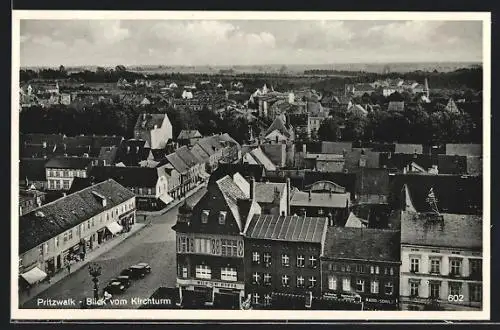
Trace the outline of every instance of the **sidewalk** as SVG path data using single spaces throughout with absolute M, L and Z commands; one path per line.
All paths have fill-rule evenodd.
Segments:
M 207 182 L 204 182 L 187 192 L 185 196 L 178 200 L 174 200 L 167 205 L 166 207 L 161 210 L 157 211 L 136 211 L 136 215 L 141 217 L 146 216 L 146 217 L 153 216 L 158 216 L 164 214 L 185 201 L 185 200 L 193 195 L 203 188 L 207 186 Z
M 134 235 L 146 226 L 146 224 L 140 223 L 136 223 L 131 227 L 131 231 L 121 234 L 113 239 L 105 242 L 86 254 L 85 260 L 77 262 L 71 265 L 71 274 L 87 265 L 101 255 L 109 251 L 121 243 L 126 239 Z M 65 267 L 51 277 L 51 282 L 49 283 L 45 281 L 38 284 L 32 287 L 29 293 L 25 292 L 19 292 L 19 305 L 21 306 L 28 301 L 46 290 L 56 283 L 69 276 L 66 268 Z

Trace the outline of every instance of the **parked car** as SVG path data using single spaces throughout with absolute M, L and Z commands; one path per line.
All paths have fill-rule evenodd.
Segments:
M 116 280 L 112 280 L 104 289 L 103 291 L 105 291 L 111 294 L 123 293 L 126 289 L 125 285 L 121 283 L 122 282 Z
M 121 275 L 112 280 L 112 281 L 116 281 L 121 283 L 126 287 L 124 288 L 129 288 L 131 284 L 131 281 L 129 276 L 123 275 Z
M 150 273 L 151 269 L 149 265 L 142 263 L 141 264 L 137 264 L 129 267 L 129 268 L 123 270 L 120 275 L 123 276 L 129 276 L 130 279 L 140 279 L 145 277 L 145 275 Z

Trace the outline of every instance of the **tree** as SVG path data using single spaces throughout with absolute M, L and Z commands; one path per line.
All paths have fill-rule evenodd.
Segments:
M 337 141 L 338 139 L 338 133 L 340 128 L 339 121 L 338 119 L 331 117 L 333 118 L 328 118 L 323 121 L 320 126 L 318 130 L 317 135 L 320 140 L 327 141 Z
M 118 65 L 115 67 L 115 71 L 118 72 L 122 72 L 126 71 L 126 67 L 123 65 Z

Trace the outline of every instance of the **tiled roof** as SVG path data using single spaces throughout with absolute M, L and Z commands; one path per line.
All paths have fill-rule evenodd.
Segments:
M 348 206 L 350 198 L 350 193 L 329 193 L 307 192 L 300 191 L 293 193 L 290 203 L 291 206 L 295 206 L 332 208 L 344 208 Z
M 296 242 L 321 243 L 327 224 L 327 217 L 310 217 L 288 216 L 264 215 L 254 215 L 249 225 L 245 231 L 245 236 L 249 238 Z
M 52 145 L 52 146 L 63 142 L 64 136 L 65 135 L 59 134 L 41 134 L 33 133 L 25 134 L 27 133 L 23 134 L 20 134 L 19 139 L 20 137 L 20 144 L 25 144 L 23 143 L 32 144 L 43 144 L 44 141 L 48 144 L 46 145 Z
M 274 200 L 276 192 L 278 192 L 281 199 L 286 190 L 286 184 L 284 183 L 256 182 L 255 185 L 255 197 L 258 203 L 272 203 Z
M 277 144 L 272 143 L 270 144 L 263 144 L 260 146 L 263 151 L 266 155 L 271 161 L 274 164 L 280 167 L 281 167 L 285 166 L 286 160 L 286 145 L 281 143 Z
M 94 185 L 78 192 L 59 199 L 51 203 L 46 204 L 35 210 L 19 218 L 19 252 L 23 253 L 74 227 L 100 213 L 134 197 L 134 194 L 113 180 L 107 180 L 107 181 Z M 108 202 L 104 208 L 100 199 L 94 193 L 104 196 Z M 43 217 L 37 216 L 38 212 L 42 212 Z
M 223 147 L 219 141 L 216 137 L 217 136 L 209 136 L 211 137 L 206 137 L 199 140 L 197 143 L 209 156 L 213 155 L 217 151 L 223 148 Z
M 180 159 L 188 166 L 191 168 L 192 167 L 200 163 L 199 161 L 191 152 L 186 146 L 185 146 L 178 148 L 175 152 Z
M 207 161 L 210 156 L 210 154 L 209 154 L 202 149 L 201 146 L 198 148 L 192 148 L 191 151 L 194 156 L 199 159 L 203 161 Z
M 215 137 L 219 139 L 219 141 L 222 141 L 233 144 L 239 148 L 237 149 L 241 149 L 241 145 L 235 140 L 227 133 L 224 133 Z
M 183 139 L 201 138 L 202 137 L 201 133 L 197 130 L 182 130 L 179 134 L 177 138 L 178 140 Z
M 348 152 L 351 151 L 352 147 L 352 142 L 338 142 L 322 141 L 321 148 L 321 153 L 333 154 L 337 154 L 342 155 L 344 151 Z
M 252 177 L 257 181 L 261 181 L 264 174 L 264 169 L 263 165 L 241 164 L 232 164 L 224 163 L 219 165 L 215 171 L 211 174 L 210 178 L 210 182 L 214 182 L 227 175 L 232 176 L 236 173 L 238 173 L 248 180 Z
M 384 166 L 389 169 L 396 169 L 401 170 L 413 162 L 418 165 L 427 170 L 432 167 L 432 165 L 437 163 L 437 158 L 429 155 L 419 154 L 413 154 L 385 153 L 381 153 L 379 158 L 380 162 L 380 167 Z
M 324 258 L 341 259 L 354 259 L 376 261 L 400 262 L 400 232 L 391 230 L 364 228 L 340 227 L 328 227 L 327 230 L 323 253 Z
M 288 138 L 292 137 L 291 136 L 291 133 L 287 127 L 286 126 L 281 116 L 277 116 L 273 122 L 267 130 L 264 135 L 265 136 L 269 135 L 269 134 L 275 130 L 277 130 L 282 134 Z
M 253 149 L 250 153 L 250 154 L 254 160 L 255 159 L 259 164 L 263 165 L 266 170 L 272 171 L 276 170 L 276 166 L 262 150 L 259 146 L 258 148 Z
M 175 153 L 172 153 L 168 155 L 167 154 L 166 158 L 171 165 L 180 173 L 184 173 L 188 171 L 189 169 L 188 165 Z
M 143 113 L 138 118 L 135 125 L 135 130 L 141 131 L 144 130 L 149 130 L 147 131 L 154 129 L 155 125 L 159 128 L 162 126 L 163 121 L 167 115 L 165 114 L 145 114 L 145 118 Z
M 226 176 L 216 181 L 216 183 L 223 196 L 225 199 L 226 203 L 230 210 L 240 230 L 243 230 L 244 223 L 242 220 L 241 215 L 238 208 L 238 200 L 243 199 L 248 199 L 248 196 L 238 186 L 233 180 L 230 176 Z
M 54 157 L 45 164 L 46 168 L 51 168 L 74 169 L 83 169 L 88 167 L 91 163 L 93 159 L 86 157 Z
M 29 144 L 27 145 L 21 145 L 20 148 L 20 157 L 27 158 L 42 158 L 46 157 L 48 158 L 57 154 L 57 149 L 56 145 L 49 145 L 48 147 L 44 148 L 42 144 L 37 145 L 33 144 Z
M 94 135 L 82 135 L 78 136 L 70 137 L 65 137 L 62 142 L 62 144 L 66 144 L 67 147 L 88 146 L 99 149 L 102 147 L 116 146 L 120 146 L 120 145 L 124 139 L 122 136 L 95 135 Z
M 24 181 L 27 177 L 31 181 L 46 181 L 46 174 L 45 165 L 48 159 L 38 158 L 21 158 L 19 161 L 19 179 Z
M 114 163 L 117 156 L 118 151 L 118 147 L 110 146 L 112 147 L 101 147 L 98 157 L 101 160 L 106 160 L 107 164 L 112 164 Z
M 360 195 L 380 195 L 389 196 L 389 174 L 388 170 L 384 169 L 375 169 L 363 168 L 357 173 L 356 178 L 356 193 Z
M 131 139 L 123 141 L 120 148 L 118 152 L 118 160 L 123 163 L 127 166 L 138 166 L 139 162 L 146 159 L 149 154 L 150 148 L 146 147 L 146 141 L 138 139 Z
M 155 161 L 160 161 L 165 159 L 168 154 L 167 150 L 165 149 L 151 149 L 150 152 L 152 156 Z
M 359 160 L 365 160 L 364 168 L 380 168 L 380 152 L 375 152 L 368 150 L 354 149 L 347 152 L 345 158 L 345 168 L 349 171 L 353 171 L 357 170 L 362 167 Z
M 421 214 L 408 212 L 404 212 L 401 222 L 401 244 L 406 244 L 432 246 L 461 248 L 478 249 L 482 249 L 482 229 L 483 225 L 481 216 L 473 215 L 447 214 L 441 214 L 442 220 L 435 219 L 434 217 L 427 214 Z
M 94 166 L 89 173 L 89 177 L 94 178 L 98 182 L 109 179 L 113 179 L 122 185 L 129 188 L 132 187 L 155 187 L 158 180 L 158 171 L 156 168 L 140 167 L 129 167 L 107 166 Z
M 446 144 L 446 154 L 449 155 L 474 156 L 482 156 L 482 145 L 480 144 Z

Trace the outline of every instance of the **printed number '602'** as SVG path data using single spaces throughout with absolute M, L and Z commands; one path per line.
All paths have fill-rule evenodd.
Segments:
M 453 302 L 463 302 L 464 300 L 464 296 L 462 295 L 448 295 L 448 301 Z

